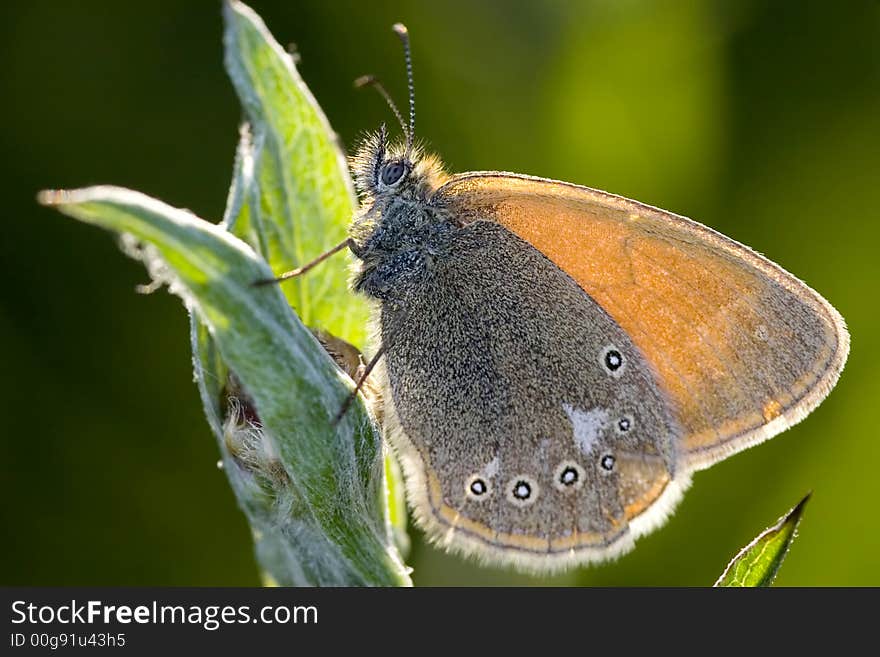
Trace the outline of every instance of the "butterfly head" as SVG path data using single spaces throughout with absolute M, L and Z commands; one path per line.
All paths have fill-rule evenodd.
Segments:
M 384 123 L 377 132 L 369 135 L 364 139 L 351 162 L 356 184 L 365 201 L 384 202 L 394 198 L 424 201 L 439 187 L 446 178 L 440 160 L 432 154 L 425 153 L 421 147 L 410 144 L 408 138 L 406 142 L 390 143 Z

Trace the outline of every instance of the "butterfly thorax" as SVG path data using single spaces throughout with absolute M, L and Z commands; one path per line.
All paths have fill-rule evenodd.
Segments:
M 367 138 L 352 162 L 356 182 L 362 197 L 361 208 L 350 229 L 353 244 L 351 250 L 360 262 L 353 283 L 354 290 L 381 300 L 390 300 L 410 282 L 423 276 L 434 260 L 447 256 L 450 237 L 457 229 L 449 210 L 431 203 L 431 197 L 446 179 L 439 160 L 418 150 L 407 151 L 403 146 L 388 148 L 383 130 Z

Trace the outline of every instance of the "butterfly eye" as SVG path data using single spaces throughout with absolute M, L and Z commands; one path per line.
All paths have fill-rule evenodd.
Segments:
M 398 161 L 387 163 L 383 168 L 381 174 L 381 182 L 387 186 L 393 186 L 401 180 L 406 170 L 406 169 L 403 163 Z

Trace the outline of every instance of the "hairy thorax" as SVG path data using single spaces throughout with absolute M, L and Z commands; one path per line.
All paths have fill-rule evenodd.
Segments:
M 451 237 L 458 229 L 444 209 L 408 199 L 390 195 L 376 198 L 352 226 L 353 252 L 360 261 L 354 280 L 354 290 L 383 301 L 393 301 L 404 295 L 406 290 L 423 278 L 435 260 L 448 257 Z

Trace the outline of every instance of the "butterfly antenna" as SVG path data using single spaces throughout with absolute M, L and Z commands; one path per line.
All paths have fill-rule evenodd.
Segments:
M 403 46 L 406 66 L 409 97 L 409 128 L 407 132 L 407 153 L 409 154 L 412 148 L 414 139 L 415 119 L 415 100 L 413 76 L 411 50 L 409 37 L 407 28 L 401 23 L 396 23 L 392 28 L 401 40 Z
M 375 88 L 385 100 L 398 121 L 409 143 L 411 140 L 407 127 L 399 110 L 388 92 L 379 80 L 374 75 L 365 75 L 356 79 L 354 83 L 355 87 L 360 89 L 369 86 Z

